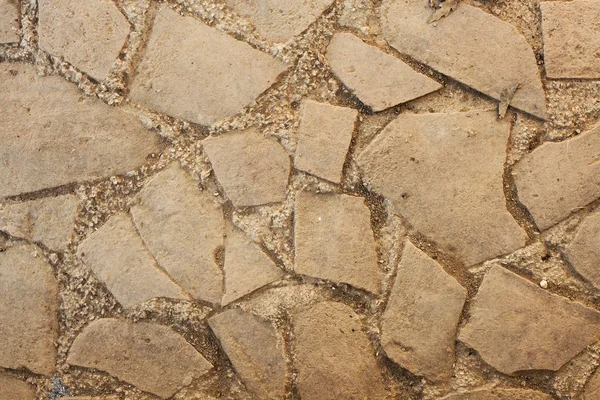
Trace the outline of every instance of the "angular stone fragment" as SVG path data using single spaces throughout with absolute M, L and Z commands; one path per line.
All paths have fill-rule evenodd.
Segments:
M 533 390 L 523 389 L 507 389 L 496 388 L 492 389 L 481 389 L 469 392 L 449 395 L 442 398 L 439 400 L 551 400 L 554 398 L 547 394 Z
M 363 178 L 368 187 L 389 199 L 394 205 L 397 212 L 407 219 L 414 229 L 435 241 L 440 248 L 469 265 L 475 264 L 496 256 L 509 253 L 524 245 L 526 236 L 507 210 L 503 187 L 503 179 L 506 145 L 511 127 L 508 121 L 497 121 L 494 111 L 474 111 L 465 113 L 402 115 L 387 126 L 384 130 L 359 156 L 358 162 L 364 174 Z
M 263 319 L 239 309 L 231 309 L 209 319 L 209 325 L 247 388 L 260 399 L 283 399 L 286 380 L 286 363 L 283 351 L 283 341 L 281 336 L 269 321 Z
M 163 4 L 156 18 L 146 53 L 131 87 L 130 98 L 134 101 L 172 116 L 201 124 L 210 124 L 238 113 L 275 82 L 276 77 L 287 68 L 282 62 L 235 39 L 190 17 L 182 17 Z
M 56 76 L 38 77 L 32 65 L 13 63 L 1 63 L 0 68 L 0 143 L 0 198 L 85 180 L 129 172 L 143 164 L 148 154 L 162 149 L 157 136 L 147 131 L 134 116 L 107 105 L 96 98 L 86 97 L 73 85 Z
M 510 105 L 542 119 L 546 118 L 545 97 L 534 53 L 522 35 L 510 24 L 476 7 L 463 3 L 451 14 L 434 24 L 426 23 L 434 11 L 428 6 L 428 0 L 385 0 L 381 7 L 382 26 L 386 40 L 399 51 L 499 101 L 504 91 L 517 85 L 519 87 Z
M 583 400 L 596 400 L 600 398 L 600 370 L 596 368 L 596 370 L 592 375 L 586 384 L 584 388 L 583 397 L 582 395 Z
M 600 123 L 593 129 L 573 138 L 560 142 L 546 142 L 524 157 L 513 167 L 513 173 L 518 192 L 519 200 L 526 206 L 533 217 L 539 229 L 544 230 L 565 218 L 578 209 L 590 203 L 600 197 Z
M 467 291 L 436 262 L 408 241 L 404 249 L 394 285 L 382 319 L 382 344 L 388 357 L 416 375 L 424 376 L 433 381 L 443 381 L 451 376 L 455 357 L 454 348 L 457 328 Z
M 0 230 L 4 231 L 13 236 L 36 242 L 40 242 L 49 248 L 56 251 L 65 251 L 74 228 L 74 222 L 79 202 L 78 198 L 73 195 L 64 195 L 19 203 L 0 205 Z
M 36 400 L 36 394 L 32 386 L 23 381 L 13 377 L 0 375 L 0 400 Z
M 600 288 L 600 209 L 584 219 L 578 229 L 575 237 L 568 245 L 565 250 L 565 254 L 573 267 L 576 271 L 598 288 Z
M 294 332 L 295 336 L 296 364 L 298 371 L 297 384 L 302 400 L 374 399 L 387 399 L 384 384 L 374 357 L 374 352 L 362 328 L 359 317 L 351 308 L 342 304 L 328 301 L 320 303 L 308 310 L 298 313 L 293 320 L 295 327 Z
M 380 271 L 378 266 L 373 233 L 370 223 L 370 213 L 362 198 L 344 195 L 314 194 L 299 191 L 296 196 L 295 217 L 295 269 L 297 273 L 349 284 L 376 293 L 380 292 Z
M 536 285 L 500 267 L 492 267 L 485 277 L 471 306 L 469 322 L 460 330 L 459 340 L 478 351 L 483 360 L 501 372 L 507 374 L 527 370 L 550 370 L 555 371 L 589 345 L 600 339 L 600 313 L 568 299 L 547 292 Z
M 152 323 L 132 323 L 112 318 L 98 319 L 88 325 L 75 340 L 68 354 L 67 362 L 72 365 L 102 370 L 143 390 L 164 398 L 170 397 L 183 387 L 188 385 L 195 379 L 205 374 L 212 366 L 201 354 L 180 335 L 168 327 Z
M 170 277 L 194 297 L 212 303 L 219 303 L 223 292 L 223 274 L 215 259 L 215 253 L 223 244 L 224 227 L 222 210 L 214 204 L 212 193 L 200 190 L 198 186 L 184 170 L 174 163 L 154 177 L 140 192 L 131 209 L 133 220 L 145 244 L 160 266 L 168 273 Z
M 98 81 L 104 80 L 119 54 L 129 33 L 130 27 L 129 23 L 111 0 L 39 0 L 39 18 L 38 27 L 40 48 L 56 56 L 60 56 Z
M 442 88 L 439 83 L 419 73 L 399 59 L 382 51 L 376 47 L 367 44 L 353 34 L 347 33 L 336 33 L 331 40 L 327 52 L 327 58 L 334 74 L 366 105 L 376 112 L 417 98 Z
M 248 130 L 210 137 L 202 142 L 206 153 L 211 163 L 216 176 L 224 190 L 226 195 L 236 207 L 254 206 L 284 201 L 290 170 L 290 158 L 284 149 L 275 139 L 266 137 L 253 128 Z
M 19 17 L 18 2 L 15 0 L 0 0 L 0 43 L 18 42 L 19 37 L 17 33 Z
M 165 297 L 179 299 L 188 299 L 187 295 L 163 272 L 158 267 L 155 260 L 146 248 L 136 229 L 129 215 L 124 213 L 118 213 L 110 218 L 103 226 L 88 237 L 79 245 L 78 253 L 84 263 L 90 267 L 98 279 L 106 285 L 108 289 L 124 307 L 129 307 L 156 297 Z
M 43 258 L 41 249 L 30 245 L 16 245 L 0 253 L 0 343 L 0 367 L 14 369 L 25 368 L 37 374 L 52 375 L 55 369 L 55 350 L 54 343 L 57 338 L 58 324 L 58 285 L 51 267 Z

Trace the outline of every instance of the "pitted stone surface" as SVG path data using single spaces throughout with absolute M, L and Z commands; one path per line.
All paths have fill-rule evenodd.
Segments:
M 439 400 L 552 400 L 553 397 L 544 393 L 536 391 L 524 389 L 506 389 L 497 388 L 493 389 L 482 389 L 464 393 L 447 395 Z
M 600 209 L 584 219 L 578 229 L 575 237 L 567 246 L 565 250 L 565 255 L 575 270 L 595 286 L 600 289 Z
M 0 43 L 18 42 L 19 38 L 17 34 L 19 15 L 18 2 L 15 0 L 0 0 Z
M 19 379 L 8 376 L 0 375 L 0 400 L 36 400 L 36 394 L 32 386 L 25 382 Z

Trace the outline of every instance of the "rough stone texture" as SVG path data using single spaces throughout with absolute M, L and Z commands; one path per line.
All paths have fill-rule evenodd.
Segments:
M 0 375 L 0 400 L 35 400 L 36 396 L 35 392 L 32 386 L 21 380 L 8 376 Z
M 583 400 L 596 400 L 600 398 L 600 370 L 597 369 L 592 375 L 586 384 L 584 389 L 583 396 L 582 395 Z
M 156 297 L 167 297 L 179 299 L 188 299 L 187 295 L 163 272 L 158 267 L 155 260 L 143 243 L 130 216 L 124 213 L 118 213 L 110 218 L 100 229 L 94 232 L 79 245 L 78 254 L 85 264 L 89 266 L 100 281 L 104 283 L 117 300 L 126 308 Z
M 321 302 L 312 308 L 295 315 L 294 323 L 297 376 L 299 394 L 303 400 L 327 400 L 350 399 L 354 400 L 387 398 L 385 388 L 375 360 L 373 350 L 362 328 L 359 317 L 350 307 L 339 303 L 329 302 Z
M 386 197 L 394 204 L 396 212 L 406 218 L 413 228 L 435 241 L 442 250 L 460 259 L 467 265 L 475 264 L 496 256 L 509 253 L 524 245 L 526 236 L 506 208 L 506 202 L 503 190 L 503 177 L 506 145 L 509 135 L 510 125 L 509 121 L 497 121 L 494 111 L 474 111 L 465 113 L 441 114 L 402 115 L 388 125 L 359 156 L 358 162 L 363 171 L 363 178 L 368 187 Z
M 565 250 L 565 255 L 575 270 L 595 286 L 600 289 L 600 209 L 586 217 L 579 227 L 573 240 L 567 246 Z
M 362 198 L 344 195 L 314 194 L 300 191 L 296 196 L 295 215 L 295 272 L 337 282 L 347 283 L 362 289 L 376 293 L 380 292 L 380 272 L 378 267 L 373 234 L 370 223 L 370 213 Z
M 13 236 L 36 242 L 40 242 L 49 248 L 56 251 L 65 251 L 73 231 L 79 200 L 75 195 L 64 195 L 19 203 L 0 205 L 0 230 L 8 233 Z
M 348 108 L 335 106 L 310 100 L 305 100 L 302 105 L 300 126 L 298 132 L 298 141 L 294 159 L 294 164 L 297 169 L 305 171 L 332 182 L 337 183 L 341 181 L 342 170 L 351 140 L 358 111 Z
M 88 325 L 76 339 L 69 351 L 67 360 L 69 364 L 102 370 L 143 390 L 164 398 L 170 397 L 183 387 L 188 385 L 195 379 L 205 374 L 213 366 L 181 336 L 170 328 L 152 323 L 132 323 L 111 318 L 97 320 Z
M 381 6 L 382 26 L 385 38 L 397 50 L 499 101 L 504 91 L 520 85 L 510 105 L 543 119 L 546 118 L 545 97 L 534 53 L 529 45 L 514 26 L 476 7 L 463 3 L 451 14 L 434 24 L 426 23 L 434 11 L 427 6 L 429 0 L 385 0 Z
M 163 4 L 156 18 L 146 53 L 131 87 L 130 98 L 134 101 L 172 116 L 201 124 L 210 124 L 238 113 L 275 82 L 276 77 L 287 68 L 284 63 L 190 17 L 182 17 L 167 6 Z
M 424 376 L 433 381 L 442 381 L 451 377 L 453 371 L 455 338 L 458 324 L 466 296 L 466 290 L 436 262 L 409 242 L 407 242 L 404 249 L 394 285 L 382 319 L 382 344 L 388 357 L 416 375 Z
M 514 166 L 513 173 L 518 192 L 519 199 L 528 209 L 540 229 L 545 230 L 566 217 L 573 212 L 600 197 L 600 123 L 591 130 L 573 138 L 560 142 L 546 142 L 524 157 Z
M 439 83 L 419 73 L 399 59 L 382 51 L 376 47 L 367 44 L 353 34 L 347 33 L 336 33 L 331 40 L 327 52 L 327 58 L 334 74 L 366 105 L 376 112 L 417 98 L 442 88 Z
M 20 369 L 25 368 L 37 374 L 52 375 L 55 369 L 55 349 L 54 344 L 58 334 L 58 285 L 51 267 L 43 258 L 39 248 L 29 245 L 16 245 L 0 253 L 0 343 L 0 368 Z
M 470 318 L 467 324 L 460 330 L 459 339 L 477 351 L 486 362 L 501 372 L 509 374 L 519 371 L 540 369 L 556 371 L 565 363 L 591 344 L 600 339 L 600 313 L 594 310 L 556 295 L 548 293 L 536 285 L 500 267 L 494 266 L 486 275 L 470 308 Z
M 202 142 L 206 153 L 211 163 L 216 176 L 224 190 L 226 195 L 236 207 L 255 206 L 269 203 L 280 202 L 284 200 L 291 167 L 289 157 L 285 150 L 275 139 L 266 137 L 252 128 L 244 131 L 235 132 L 224 135 L 210 137 Z
M 0 0 L 0 43 L 18 42 L 19 38 L 17 34 L 19 16 L 18 3 L 16 0 Z
M 456 394 L 452 394 L 444 397 L 439 400 L 552 400 L 553 397 L 545 393 L 524 389 L 506 389 L 497 388 L 493 389 L 482 389 L 464 393 Z
M 221 300 L 223 276 L 222 272 L 215 259 L 215 253 L 223 244 L 224 227 L 222 210 L 214 204 L 212 192 L 200 191 L 199 187 L 184 170 L 176 162 L 154 177 L 141 191 L 131 209 L 133 220 L 145 244 L 158 263 L 170 276 L 175 281 L 195 298 L 218 304 Z
M 161 150 L 157 136 L 145 130 L 134 116 L 107 105 L 96 98 L 86 97 L 75 86 L 56 76 L 38 77 L 33 66 L 14 63 L 1 63 L 0 68 L 0 110 L 0 143 L 0 158 L 3 162 L 0 166 L 0 198 L 71 183 L 124 173 L 134 169 L 144 163 L 147 154 Z
M 270 322 L 254 315 L 237 309 L 231 309 L 209 319 L 209 325 L 247 388 L 251 391 L 260 399 L 283 399 L 286 380 L 286 363 L 283 351 L 283 339 Z
M 578 0 L 570 2 L 549 1 L 540 3 L 542 15 L 542 23 L 544 50 L 544 63 L 548 78 L 600 78 L 600 34 L 600 3 L 596 0 Z
M 130 26 L 127 20 L 111 0 L 39 0 L 39 18 L 38 27 L 40 48 L 56 56 L 60 56 L 95 79 L 100 81 L 105 79 L 118 56 L 129 33 Z

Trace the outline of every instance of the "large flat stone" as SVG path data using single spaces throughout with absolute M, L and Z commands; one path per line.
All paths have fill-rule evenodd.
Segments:
M 497 388 L 493 389 L 481 389 L 464 393 L 447 395 L 439 400 L 551 400 L 554 398 L 547 394 L 533 390 L 523 389 L 506 389 Z
M 17 34 L 19 15 L 18 2 L 15 0 L 0 0 L 0 43 L 18 42 L 19 38 Z
M 600 289 L 600 209 L 585 218 L 579 227 L 573 240 L 566 246 L 565 255 L 575 270 L 595 286 Z
M 35 391 L 32 386 L 21 380 L 8 376 L 0 375 L 0 400 L 36 400 L 36 395 Z

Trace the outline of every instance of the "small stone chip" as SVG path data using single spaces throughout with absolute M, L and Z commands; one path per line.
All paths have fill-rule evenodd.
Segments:
M 36 400 L 36 395 L 35 391 L 32 386 L 25 382 L 16 378 L 11 377 L 6 375 L 0 375 L 0 400 Z
M 551 400 L 554 398 L 547 394 L 533 390 L 523 389 L 516 389 L 508 388 L 506 389 L 498 388 L 492 389 L 481 389 L 464 393 L 447 395 L 439 400 Z
M 568 260 L 576 271 L 592 283 L 595 287 L 600 288 L 600 209 L 585 218 L 577 230 L 575 238 L 568 244 L 565 250 L 565 254 Z
M 13 0 L 0 0 L 0 43 L 18 42 L 19 38 L 17 31 L 19 24 L 19 16 L 18 3 Z

